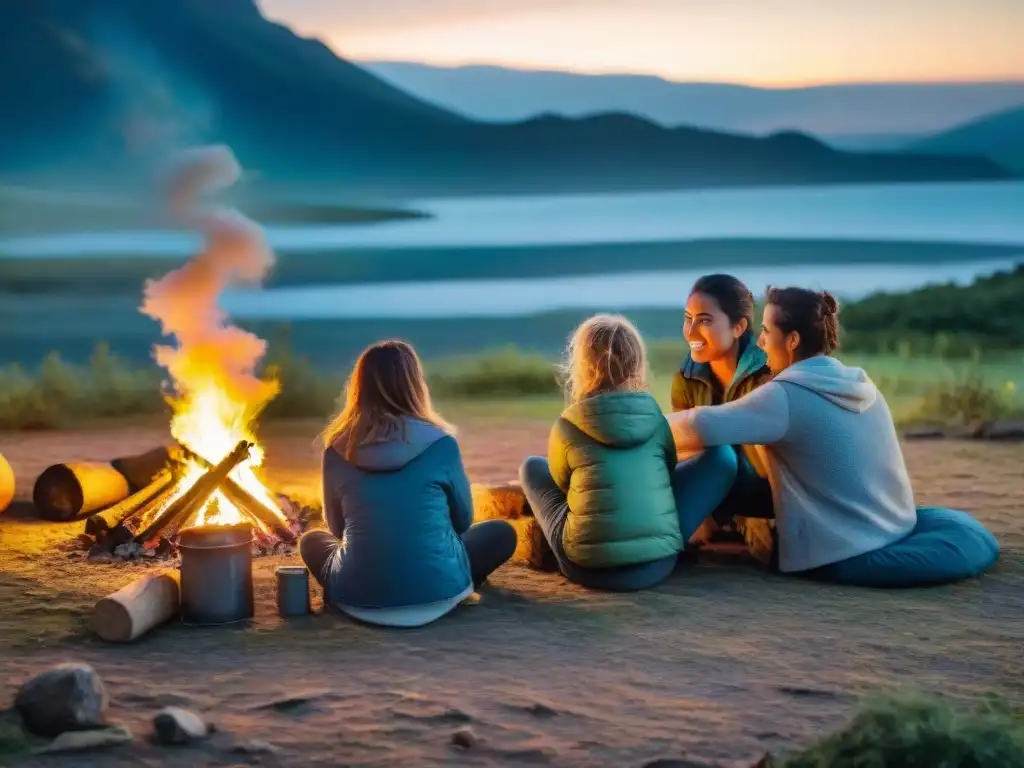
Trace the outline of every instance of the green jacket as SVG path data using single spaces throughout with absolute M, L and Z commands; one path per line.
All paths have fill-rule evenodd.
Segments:
M 593 396 L 566 409 L 554 425 L 549 438 L 548 458 L 553 479 L 567 497 L 569 511 L 562 540 L 567 558 L 583 568 L 603 568 L 648 562 L 676 554 L 684 547 L 671 482 L 671 471 L 675 466 L 675 447 L 669 424 L 653 397 L 649 393 L 619 392 Z
M 737 369 L 732 381 L 716 402 L 714 385 L 709 363 L 694 363 L 688 352 L 680 368 L 673 377 L 671 392 L 671 406 L 673 412 L 703 406 L 728 403 L 741 398 L 771 379 L 772 375 L 768 368 L 766 355 L 757 345 L 753 333 L 748 331 L 740 339 L 740 348 Z M 751 447 L 743 447 L 742 454 L 761 478 L 767 476 L 767 470 L 760 455 Z

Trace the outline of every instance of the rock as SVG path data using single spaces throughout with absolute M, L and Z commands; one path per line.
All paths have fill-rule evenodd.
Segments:
M 112 542 L 111 546 L 116 547 L 120 545 L 129 543 L 134 541 L 134 535 L 131 530 L 126 527 L 123 523 L 120 523 L 107 531 L 106 537 Z
M 986 425 L 982 428 L 979 437 L 982 439 L 1000 441 L 1024 441 L 1024 422 L 997 421 Z
M 206 737 L 211 733 L 211 729 L 203 719 L 198 714 L 182 708 L 169 705 L 157 713 L 153 720 L 155 742 L 162 744 L 183 744 L 202 739 Z
M 456 747 L 462 749 L 469 749 L 476 745 L 478 740 L 473 730 L 468 727 L 464 727 L 455 731 L 451 737 L 451 744 Z
M 114 557 L 119 557 L 128 560 L 133 560 L 142 554 L 142 549 L 141 545 L 137 544 L 133 541 L 129 541 L 122 544 L 118 544 L 114 549 Z
M 232 752 L 237 754 L 252 755 L 274 755 L 280 752 L 279 748 L 269 742 L 262 740 L 252 740 L 235 744 L 231 749 Z
M 101 679 L 91 666 L 83 663 L 66 663 L 40 672 L 22 685 L 15 699 L 14 704 L 28 730 L 40 736 L 54 737 L 64 732 L 99 727 L 105 724 L 104 713 L 108 703 L 108 696 Z
M 947 433 L 945 429 L 930 427 L 919 427 L 905 430 L 902 436 L 908 440 L 935 440 L 947 438 Z
M 60 734 L 49 744 L 39 749 L 37 753 L 50 753 L 73 752 L 124 745 L 132 742 L 133 738 L 132 733 L 124 726 L 117 726 L 92 730 L 68 731 Z

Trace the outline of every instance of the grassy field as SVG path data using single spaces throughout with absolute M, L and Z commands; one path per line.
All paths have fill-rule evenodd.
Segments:
M 161 371 L 152 366 L 133 366 L 113 356 L 104 345 L 97 346 L 87 366 L 70 365 L 51 353 L 37 372 L 29 373 L 13 365 L 0 370 L 0 429 L 34 429 L 66 426 L 85 421 L 158 414 L 166 408 L 161 396 Z M 992 359 L 963 360 L 913 356 L 850 354 L 841 356 L 848 363 L 863 366 L 884 392 L 899 422 L 959 425 L 1013 416 L 1024 411 L 1024 357 L 1003 356 Z M 554 418 L 563 407 L 553 358 L 508 347 L 481 354 L 427 361 L 428 377 L 437 401 L 455 418 L 460 414 Z M 279 378 L 283 390 L 263 415 L 263 419 L 324 418 L 334 409 L 345 382 L 345 373 L 320 370 L 283 349 L 272 347 L 265 375 Z M 683 353 L 679 342 L 654 342 L 650 345 L 653 392 L 667 410 L 671 378 Z

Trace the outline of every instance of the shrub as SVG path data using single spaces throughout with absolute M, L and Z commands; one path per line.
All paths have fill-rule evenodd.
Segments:
M 554 363 L 541 355 L 520 352 L 514 347 L 507 347 L 495 351 L 477 355 L 438 361 L 427 366 L 429 385 L 433 394 L 438 397 L 497 398 L 515 396 L 553 395 L 558 393 L 559 389 Z
M 803 751 L 771 763 L 776 768 L 935 768 L 939 766 L 956 766 L 966 768 L 1017 768 L 1024 765 L 1024 720 L 1020 711 L 996 699 L 986 699 L 976 708 L 969 710 L 956 709 L 943 699 L 919 695 L 901 695 L 870 698 L 847 726 Z
M 991 385 L 978 375 L 970 374 L 952 381 L 935 384 L 925 392 L 912 416 L 913 420 L 929 423 L 968 426 L 1011 418 L 1018 412 L 1013 399 L 1015 388 L 1012 382 L 1007 382 L 1001 387 Z

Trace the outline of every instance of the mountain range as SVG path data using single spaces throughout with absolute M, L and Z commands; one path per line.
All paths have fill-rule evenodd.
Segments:
M 983 154 L 992 158 L 1005 167 L 1024 175 L 1024 106 L 984 117 L 916 142 L 908 147 L 912 151 L 931 153 L 962 154 Z
M 0 123 L 0 173 L 8 180 L 42 179 L 103 181 L 142 177 L 174 147 L 213 141 L 227 142 L 256 178 L 278 183 L 321 183 L 356 194 L 416 195 L 579 191 L 730 185 L 988 179 L 1006 178 L 1012 174 L 988 159 L 957 154 L 841 153 L 805 134 L 787 131 L 759 137 L 682 126 L 668 128 L 637 115 L 609 113 L 577 118 L 547 114 L 505 124 L 482 123 L 402 90 L 337 55 L 320 41 L 303 38 L 263 17 L 254 0 L 19 0 L 0 4 L 0 109 L 16 118 Z
M 769 88 L 726 83 L 676 82 L 653 76 L 523 70 L 492 66 L 441 67 L 409 62 L 369 61 L 361 63 L 366 69 L 402 89 L 445 108 L 481 121 L 521 121 L 537 114 L 556 113 L 574 118 L 612 111 L 628 112 L 665 126 L 696 125 L 713 130 L 759 134 L 788 130 L 808 132 L 831 142 L 879 146 L 904 144 L 1008 108 L 1024 105 L 1024 82 L 872 83 Z

